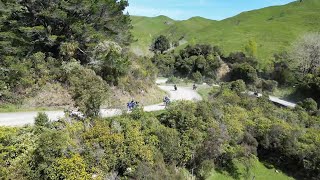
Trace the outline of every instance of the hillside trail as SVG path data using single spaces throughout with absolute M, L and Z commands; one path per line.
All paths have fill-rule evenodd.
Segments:
M 38 113 L 38 112 L 42 112 L 46 113 L 51 121 L 56 121 L 65 116 L 64 111 L 32 111 L 30 112 L 16 112 L 4 113 L 0 113 L 0 126 L 22 126 L 34 123 L 34 120 Z M 195 91 L 190 87 L 178 87 L 178 91 L 175 91 L 172 85 L 163 85 L 168 80 L 163 78 L 164 79 L 157 79 L 156 83 L 160 89 L 166 91 L 172 101 L 183 100 L 188 100 L 197 101 L 202 100 L 201 96 Z M 120 115 L 126 110 L 122 109 L 100 109 L 100 113 L 102 117 L 111 117 Z M 163 103 L 145 106 L 144 107 L 144 111 L 149 112 L 162 110 L 166 109 Z

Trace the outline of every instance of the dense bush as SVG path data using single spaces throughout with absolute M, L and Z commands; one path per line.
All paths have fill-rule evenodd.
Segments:
M 154 52 L 155 53 L 161 52 L 160 53 L 162 54 L 167 50 L 169 49 L 171 45 L 169 41 L 166 36 L 162 35 L 160 35 L 160 36 L 156 38 L 151 46 L 150 50 Z
M 231 72 L 231 80 L 236 80 L 241 79 L 245 82 L 249 84 L 252 84 L 256 82 L 258 78 L 256 69 L 251 66 L 251 65 L 247 63 L 242 63 L 244 64 L 238 64 L 234 65 L 234 66 Z
M 75 106 L 79 108 L 79 109 L 85 116 L 90 117 L 95 117 L 99 115 L 100 111 L 100 107 L 106 98 L 107 96 L 108 87 L 106 83 L 100 76 L 96 76 L 95 72 L 93 70 L 85 68 L 75 61 L 62 65 L 67 78 L 67 82 L 70 87 L 72 97 L 75 102 Z
M 316 112 L 318 109 L 318 105 L 316 101 L 315 102 L 312 98 L 308 98 L 302 101 L 303 102 L 298 102 L 298 105 L 307 111 L 307 112 L 312 113 L 316 113 Z
M 180 50 L 179 55 L 174 55 L 173 53 L 161 54 L 156 54 L 152 59 L 153 63 L 156 65 L 159 70 L 160 75 L 167 76 L 175 75 L 192 79 L 194 74 L 198 74 L 197 75 L 196 81 L 201 81 L 199 78 L 199 72 L 203 78 L 207 78 L 211 79 L 216 77 L 216 70 L 220 67 L 221 63 L 220 59 L 221 53 L 220 49 L 218 47 L 209 45 L 202 45 L 196 44 L 198 45 L 192 46 L 188 45 L 185 49 Z
M 265 91 L 272 92 L 277 88 L 278 84 L 278 82 L 273 80 L 262 80 L 262 90 Z
M 155 54 L 153 58 L 152 57 L 152 61 L 158 69 L 159 71 L 159 75 L 162 76 L 169 76 L 174 74 L 174 70 L 175 58 L 173 54 Z

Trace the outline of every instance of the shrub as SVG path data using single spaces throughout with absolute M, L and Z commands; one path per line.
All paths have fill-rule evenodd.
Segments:
M 49 119 L 46 113 L 38 113 L 37 117 L 35 119 L 35 125 L 38 126 L 47 126 L 49 122 Z
M 88 117 L 94 117 L 99 115 L 101 105 L 107 97 L 107 93 L 108 87 L 105 81 L 99 76 L 97 76 L 93 70 L 85 68 L 76 62 L 71 62 L 64 65 L 64 69 L 67 75 L 70 86 L 71 92 L 72 97 L 75 102 L 75 104 L 84 115 Z
M 200 168 L 197 170 L 197 174 L 200 178 L 201 179 L 207 179 L 210 175 L 211 172 L 214 168 L 214 163 L 212 161 L 206 160 L 204 161 L 200 164 Z
M 278 84 L 278 82 L 273 80 L 262 80 L 262 90 L 265 91 L 272 92 L 277 88 Z
M 255 69 L 249 64 L 245 63 L 241 64 L 238 64 L 234 66 L 231 72 L 231 79 L 234 80 L 242 79 L 245 83 L 252 84 L 258 79 L 257 73 Z
M 181 82 L 181 80 L 173 76 L 169 77 L 166 83 L 168 83 L 177 84 Z
M 201 83 L 203 80 L 202 74 L 198 71 L 192 74 L 192 78 L 195 82 L 196 83 Z
M 311 98 L 308 98 L 304 100 L 303 101 L 298 103 L 299 107 L 300 106 L 310 113 L 313 113 L 317 111 L 318 110 L 317 106 L 318 106 L 316 101 Z
M 238 94 L 240 94 L 240 93 L 245 91 L 246 89 L 246 85 L 244 81 L 242 80 L 239 80 L 231 82 L 230 88 Z

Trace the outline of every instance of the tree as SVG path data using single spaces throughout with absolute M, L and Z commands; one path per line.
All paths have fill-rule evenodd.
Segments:
M 292 67 L 292 63 L 291 58 L 290 58 L 288 53 L 286 52 L 281 52 L 283 53 L 274 54 L 274 58 L 273 71 L 271 75 L 272 79 L 276 80 L 280 85 L 286 85 L 291 84 L 295 82 L 294 69 L 294 67 Z
M 126 56 L 125 58 L 122 53 L 123 49 L 116 42 L 110 41 L 103 41 L 96 46 L 93 52 L 93 56 L 91 61 L 90 63 L 93 67 L 97 74 L 99 75 L 105 80 L 109 83 L 113 85 L 118 85 L 118 83 L 119 77 L 127 73 L 130 63 L 130 62 Z
M 173 75 L 174 71 L 175 59 L 175 57 L 170 53 L 166 54 L 156 54 L 152 59 L 152 61 L 156 66 L 159 70 L 159 75 L 165 76 L 169 76 Z
M 53 0 L 43 1 L 39 0 L 29 1 L 13 1 L 11 0 L 2 2 L 4 8 L 0 8 L 2 16 L 1 21 L 4 25 L 0 27 L 3 37 L 4 42 L 0 44 L 1 55 L 14 55 L 20 57 L 24 57 L 39 51 L 46 53 L 47 56 L 51 56 L 56 58 L 60 57 L 67 60 L 73 57 L 79 60 L 83 63 L 89 62 L 90 58 L 90 52 L 100 40 L 112 39 L 122 45 L 128 45 L 132 40 L 130 32 L 131 27 L 129 15 L 122 14 L 129 2 L 125 0 L 100 0 L 90 1 L 86 0 L 82 1 L 57 1 Z
M 291 58 L 295 60 L 296 67 L 297 65 L 298 67 L 300 72 L 303 75 L 316 73 L 318 69 L 320 66 L 320 33 L 311 33 L 305 35 L 296 42 L 293 47 L 291 54 Z
M 100 111 L 100 107 L 107 97 L 108 86 L 99 75 L 98 77 L 93 70 L 84 67 L 79 64 L 79 62 L 74 61 L 64 65 L 63 68 L 66 74 L 67 80 L 70 85 L 71 89 L 71 93 L 72 97 L 75 102 L 75 104 L 84 115 L 88 117 L 94 117 L 98 116 Z
M 231 79 L 234 80 L 242 79 L 245 82 L 249 84 L 254 83 L 257 79 L 258 78 L 256 70 L 250 65 L 246 63 L 242 63 L 244 64 L 238 64 L 234 66 L 231 72 Z
M 158 36 L 160 37 L 157 37 L 151 46 L 151 52 L 152 50 L 155 54 L 156 53 L 160 51 L 161 54 L 164 54 L 162 53 L 170 48 L 170 43 L 166 36 L 162 35 Z
M 129 15 L 123 13 L 128 4 L 128 0 L 85 0 L 81 1 L 77 0 L 65 1 L 49 0 L 45 1 L 41 0 L 34 0 L 30 1 L 26 0 L 19 1 L 9 0 L 5 0 L 0 2 L 0 94 L 1 101 L 15 103 L 38 90 L 42 86 L 49 82 L 61 82 L 65 83 L 66 77 L 63 77 L 61 71 L 63 62 L 69 62 L 75 59 L 83 65 L 87 65 L 96 59 L 95 55 L 99 56 L 103 54 L 109 54 L 105 50 L 97 51 L 97 47 L 100 47 L 101 42 L 110 41 L 122 47 L 122 54 L 118 57 L 114 57 L 112 52 L 112 58 L 97 59 L 101 62 L 99 71 L 95 69 L 97 74 L 102 76 L 110 84 L 117 85 L 119 77 L 128 71 L 128 59 L 123 55 L 126 51 L 128 46 L 132 40 L 130 31 L 132 27 Z M 32 89 L 32 93 L 25 91 L 29 88 Z

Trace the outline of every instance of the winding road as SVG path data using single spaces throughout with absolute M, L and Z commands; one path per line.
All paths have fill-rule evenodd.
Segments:
M 65 115 L 63 111 L 35 111 L 31 112 L 20 112 L 4 113 L 0 113 L 0 126 L 21 126 L 34 123 L 34 120 L 38 113 L 38 112 L 42 112 L 46 113 L 51 121 L 56 121 L 60 118 L 63 118 Z M 192 90 L 192 87 L 178 87 L 178 91 L 174 91 L 174 90 L 172 85 L 164 85 L 167 79 L 157 79 L 156 83 L 159 88 L 167 92 L 170 97 L 171 101 L 183 100 L 187 100 L 198 101 L 203 99 L 196 91 Z M 121 109 L 100 109 L 100 115 L 103 117 L 109 117 L 121 115 L 124 111 Z M 289 102 L 273 96 L 269 96 L 269 100 L 280 105 L 293 108 L 296 104 Z M 164 103 L 154 104 L 155 105 L 144 106 L 144 111 L 148 112 L 157 111 L 165 109 Z M 254 92 L 248 92 L 249 95 L 254 95 Z M 259 94 L 258 97 L 263 95 Z
M 0 113 L 0 126 L 21 126 L 34 123 L 34 120 L 38 113 L 38 112 L 42 112 L 46 113 L 51 121 L 56 121 L 60 118 L 64 117 L 64 112 L 62 111 L 35 111 L 31 112 L 22 112 L 4 113 Z M 178 87 L 178 91 L 174 91 L 173 86 L 165 85 L 160 85 L 166 82 L 166 79 L 159 79 L 155 82 L 158 84 L 159 88 L 167 92 L 170 97 L 172 101 L 183 100 L 193 100 L 195 101 L 202 100 L 201 96 L 195 91 L 191 89 L 193 88 L 191 87 Z M 123 111 L 120 109 L 102 109 L 101 108 L 100 113 L 102 117 L 110 117 L 114 116 L 121 115 Z M 163 110 L 165 107 L 162 102 L 158 104 L 150 105 L 144 107 L 144 111 L 148 112 L 155 111 Z

